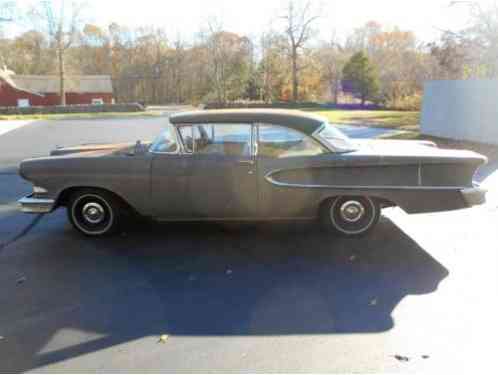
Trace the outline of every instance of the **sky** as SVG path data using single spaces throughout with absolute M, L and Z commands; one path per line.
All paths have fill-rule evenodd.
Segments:
M 285 6 L 287 0 L 104 0 L 83 0 L 87 5 L 84 11 L 85 19 L 92 23 L 107 25 L 113 22 L 131 27 L 144 26 L 155 26 L 164 28 L 171 39 L 179 36 L 188 41 L 212 17 L 221 20 L 224 29 L 251 37 L 257 37 L 263 31 L 271 27 L 278 29 L 278 16 L 282 13 L 281 9 Z M 314 8 L 319 10 L 320 17 L 316 24 L 319 40 L 329 40 L 333 34 L 341 40 L 355 28 L 360 26 L 371 20 L 376 21 L 389 28 L 397 26 L 404 30 L 414 31 L 420 41 L 432 41 L 438 38 L 441 29 L 459 30 L 468 23 L 469 7 L 465 4 L 449 7 L 450 0 L 312 0 Z M 14 34 L 29 26 L 2 25 L 8 34 Z M 21 10 L 36 2 L 36 0 L 17 0 L 16 3 Z M 479 0 L 483 7 L 495 0 Z M 56 3 L 61 0 L 51 0 Z

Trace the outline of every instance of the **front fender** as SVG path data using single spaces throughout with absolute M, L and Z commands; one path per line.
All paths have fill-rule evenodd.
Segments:
M 150 170 L 151 160 L 148 155 L 136 156 L 119 156 L 111 155 L 106 157 L 52 157 L 26 160 L 21 164 L 19 172 L 22 177 L 37 186 L 43 187 L 48 192 L 41 198 L 54 199 L 60 205 L 62 196 L 70 190 L 81 188 L 94 188 L 106 190 L 118 196 L 140 214 L 148 215 L 152 203 L 150 199 Z

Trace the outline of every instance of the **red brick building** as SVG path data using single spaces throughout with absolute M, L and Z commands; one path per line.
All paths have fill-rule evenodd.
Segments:
M 0 107 L 11 106 L 40 106 L 59 105 L 61 101 L 59 93 L 60 87 L 59 76 L 47 76 L 25 75 L 6 74 L 5 69 L 0 76 Z M 112 82 L 110 76 L 104 75 L 96 76 L 67 76 L 65 79 L 66 105 L 89 104 L 111 104 L 113 100 L 113 95 Z

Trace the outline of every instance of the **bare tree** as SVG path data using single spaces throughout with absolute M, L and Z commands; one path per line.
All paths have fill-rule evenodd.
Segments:
M 249 70 L 251 62 L 252 50 L 251 41 L 246 37 L 240 36 L 231 32 L 224 31 L 221 23 L 214 19 L 208 21 L 208 30 L 201 34 L 202 38 L 202 45 L 207 49 L 210 69 L 210 77 L 215 89 L 215 95 L 218 103 L 225 103 L 229 100 L 233 100 L 242 97 L 249 77 Z
M 173 50 L 170 57 L 171 64 L 172 78 L 173 83 L 174 87 L 174 99 L 175 103 L 179 103 L 183 102 L 184 88 L 184 79 L 186 67 L 185 68 L 186 58 L 186 48 L 185 43 L 178 34 L 173 43 Z
M 460 32 L 460 34 L 467 43 L 475 44 L 474 50 L 472 51 L 476 60 L 484 72 L 484 77 L 489 78 L 498 78 L 498 3 L 495 1 L 487 6 L 481 6 L 479 2 L 469 1 L 468 4 L 470 8 L 470 20 L 471 24 L 469 28 Z M 456 3 L 466 3 L 464 2 L 453 2 Z
M 272 31 L 268 31 L 261 36 L 260 44 L 261 58 L 259 64 L 261 79 L 261 99 L 267 102 L 271 102 L 280 99 L 285 82 L 288 75 L 288 70 L 286 64 L 286 39 L 284 35 Z
M 4 23 L 11 22 L 14 20 L 14 16 L 15 4 L 13 1 L 7 1 L 3 0 L 1 1 L 0 2 L 0 37 L 3 37 L 3 31 L 2 24 Z M 3 55 L 0 54 L 0 62 L 3 66 L 5 64 L 4 60 Z
M 216 95 L 218 103 L 223 103 L 226 101 L 225 80 L 225 65 L 226 61 L 223 57 L 223 50 L 222 41 L 220 37 L 223 29 L 221 21 L 213 18 L 208 20 L 208 34 L 206 37 L 206 44 L 212 59 L 212 73 L 213 81 L 215 84 Z
M 448 7 L 467 6 L 469 13 L 468 26 L 460 30 L 454 30 L 444 29 L 440 30 L 442 34 L 439 42 L 435 42 L 430 44 L 432 52 L 440 62 L 444 70 L 448 70 L 449 77 L 455 76 L 459 78 L 498 78 L 498 3 L 496 0 L 486 5 L 482 4 L 478 1 L 451 1 Z
M 66 0 L 60 0 L 60 8 L 57 13 L 53 1 L 47 0 L 43 0 L 36 6 L 31 9 L 31 15 L 44 23 L 44 28 L 49 36 L 51 44 L 56 54 L 57 58 L 58 72 L 60 84 L 59 91 L 61 105 L 66 105 L 65 76 L 65 55 L 75 41 L 82 23 L 81 12 L 83 6 L 80 2 L 72 1 L 70 8 L 69 17 L 66 12 Z
M 345 49 L 337 40 L 335 33 L 330 40 L 330 41 L 323 43 L 317 50 L 316 56 L 320 64 L 320 73 L 330 91 L 329 92 L 335 104 L 338 104 L 339 98 L 339 94 L 341 87 L 342 71 L 350 55 Z
M 289 44 L 289 52 L 292 68 L 292 94 L 294 102 L 299 100 L 299 72 L 300 68 L 299 63 L 299 56 L 300 52 L 311 37 L 313 33 L 313 23 L 320 17 L 313 13 L 311 6 L 311 1 L 308 0 L 303 6 L 299 6 L 297 2 L 298 1 L 290 0 L 286 9 L 286 14 L 281 17 L 285 22 L 285 33 L 287 36 Z

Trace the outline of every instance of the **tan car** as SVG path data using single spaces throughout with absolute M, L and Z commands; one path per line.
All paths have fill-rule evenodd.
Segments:
M 485 202 L 485 191 L 473 183 L 473 176 L 477 168 L 486 162 L 485 156 L 469 151 L 440 149 L 432 142 L 406 141 L 358 141 L 350 139 L 324 118 L 297 111 L 265 110 L 217 110 L 180 113 L 169 117 L 170 124 L 153 143 L 94 145 L 57 149 L 48 157 L 25 160 L 20 167 L 20 175 L 34 185 L 33 194 L 19 200 L 23 212 L 48 213 L 62 206 L 66 207 L 69 219 L 76 229 L 86 235 L 95 236 L 112 233 L 118 228 L 123 214 L 131 211 L 154 219 L 171 221 L 184 220 L 311 220 L 319 218 L 326 227 L 338 233 L 349 236 L 364 234 L 376 226 L 382 207 L 398 206 L 409 213 L 441 211 L 465 208 Z

